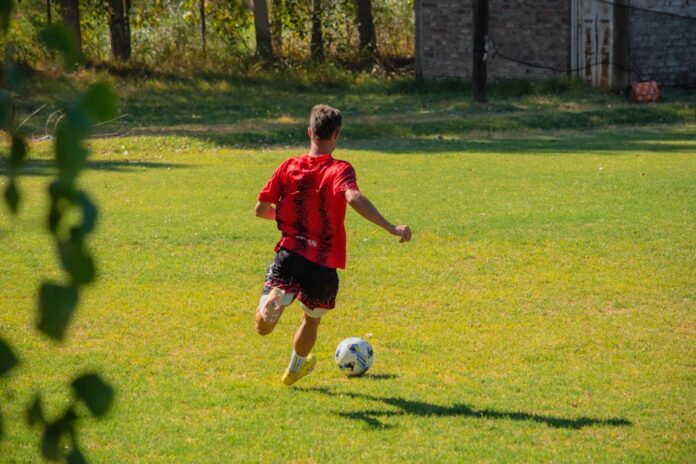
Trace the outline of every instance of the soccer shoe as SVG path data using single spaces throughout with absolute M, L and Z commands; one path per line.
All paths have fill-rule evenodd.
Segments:
M 300 369 L 299 373 L 293 373 L 287 368 L 282 378 L 282 382 L 286 385 L 290 386 L 302 378 L 306 376 L 311 373 L 315 366 L 317 361 L 315 356 L 313 354 L 309 354 L 305 362 Z

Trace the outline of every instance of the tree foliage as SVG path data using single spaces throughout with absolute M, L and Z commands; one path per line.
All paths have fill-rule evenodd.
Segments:
M 221 70 L 256 55 L 256 31 L 254 25 L 254 0 L 209 0 L 205 1 L 206 41 L 206 53 L 202 54 L 202 40 L 193 40 L 201 35 L 201 0 L 158 0 L 147 2 L 117 0 L 132 5 L 128 14 L 133 66 L 146 66 L 173 69 L 200 69 L 201 63 Z M 273 55 L 295 61 L 308 59 L 312 56 L 313 0 L 267 0 Z M 328 61 L 355 61 L 361 58 L 360 22 L 358 16 L 358 0 L 323 0 L 321 4 L 320 20 L 322 27 L 322 52 Z M 381 56 L 393 57 L 413 56 L 414 24 L 413 0 L 370 0 L 375 38 L 364 39 L 372 49 L 375 42 Z M 87 62 L 107 62 L 115 59 L 112 46 L 113 0 L 80 0 L 80 25 L 83 53 Z M 48 21 L 45 0 L 21 0 L 9 35 L 15 45 L 18 59 L 39 68 L 43 68 L 47 57 L 44 49 L 36 39 L 38 33 L 46 27 Z M 53 19 L 60 18 L 57 2 L 53 2 Z M 119 55 L 121 60 L 128 54 Z
M 117 112 L 115 95 L 105 83 L 94 83 L 67 106 L 56 134 L 54 151 L 57 174 L 48 188 L 50 207 L 47 219 L 48 229 L 53 238 L 65 278 L 60 281 L 44 281 L 39 286 L 36 325 L 37 330 L 57 343 L 64 340 L 79 302 L 81 289 L 95 280 L 96 269 L 86 241 L 96 225 L 98 211 L 88 194 L 78 186 L 79 175 L 86 168 L 89 152 L 85 144 L 94 124 L 115 117 Z M 87 462 L 79 447 L 77 428 L 80 417 L 78 404 L 82 403 L 94 417 L 103 417 L 109 410 L 114 398 L 114 390 L 96 373 L 85 373 L 71 380 L 73 399 L 57 418 L 48 418 L 44 412 L 41 393 L 37 393 L 33 402 L 26 409 L 27 424 L 41 430 L 41 455 L 46 459 L 76 463 Z M 0 94 L 0 122 L 10 141 L 9 153 L 2 153 L 8 174 L 7 185 L 4 191 L 5 202 L 13 214 L 18 214 L 22 198 L 18 182 L 28 158 L 29 146 L 18 122 L 15 101 L 21 78 L 15 67 L 14 45 L 7 37 L 16 4 L 11 0 L 0 0 L 0 25 L 5 46 L 5 60 L 3 66 L 4 84 Z M 61 24 L 50 24 L 39 33 L 39 42 L 45 45 L 47 51 L 61 56 L 66 71 L 70 71 L 80 59 L 80 50 L 73 33 Z M 8 375 L 21 363 L 21 357 L 7 340 L 0 339 L 0 377 Z

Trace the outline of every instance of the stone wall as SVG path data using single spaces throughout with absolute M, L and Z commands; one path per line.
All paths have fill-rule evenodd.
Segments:
M 681 18 L 675 15 L 696 17 L 696 1 L 682 0 L 631 0 L 630 6 L 672 13 L 672 15 L 654 13 L 630 7 L 628 17 L 629 21 L 628 28 L 629 37 L 628 50 L 628 59 L 629 79 L 633 82 L 641 80 L 656 80 L 662 84 L 696 86 L 696 19 Z

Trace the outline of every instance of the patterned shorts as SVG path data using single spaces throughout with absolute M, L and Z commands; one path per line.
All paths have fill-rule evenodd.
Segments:
M 335 301 L 339 287 L 339 281 L 336 269 L 328 268 L 318 265 L 291 251 L 281 248 L 270 265 L 264 283 L 263 294 L 267 295 L 273 287 L 278 287 L 287 292 L 295 294 L 302 304 L 311 309 L 318 308 L 331 309 L 335 307 Z

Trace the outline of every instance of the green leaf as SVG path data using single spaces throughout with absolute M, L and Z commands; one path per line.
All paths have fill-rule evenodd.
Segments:
M 94 120 L 100 122 L 115 118 L 118 112 L 116 95 L 107 83 L 95 83 L 90 86 L 83 97 L 81 107 L 94 118 Z
M 36 327 L 42 332 L 54 339 L 59 341 L 63 340 L 66 328 L 77 305 L 78 299 L 78 293 L 76 287 L 68 287 L 50 283 L 43 283 L 40 289 L 39 296 L 39 320 Z
M 20 197 L 20 194 L 15 180 L 13 177 L 9 177 L 8 184 L 4 192 L 4 197 L 12 213 L 17 214 Z
M 0 129 L 4 129 L 5 131 L 9 132 L 11 128 L 15 109 L 11 94 L 3 90 L 0 90 Z
M 19 134 L 15 134 L 12 138 L 12 142 L 11 153 L 9 159 L 9 166 L 10 170 L 19 170 L 23 165 L 25 161 L 28 150 L 28 147 L 25 139 Z
M 58 241 L 58 249 L 61 262 L 65 270 L 69 273 L 75 285 L 81 285 L 89 283 L 93 281 L 96 275 L 96 271 L 93 259 L 90 254 L 86 251 L 83 243 L 82 234 L 79 228 L 72 228 L 70 239 Z
M 9 28 L 11 18 L 15 4 L 14 0 L 0 0 L 0 27 L 3 32 L 7 32 Z
M 57 131 L 56 138 L 56 160 L 61 177 L 69 184 L 86 165 L 86 160 L 89 153 L 82 142 L 91 132 L 91 122 L 88 115 L 84 111 L 76 110 L 72 110 L 60 125 Z
M 57 23 L 48 26 L 42 30 L 39 36 L 44 45 L 51 51 L 60 53 L 63 57 L 64 67 L 66 71 L 71 71 L 79 59 L 78 46 L 75 38 L 64 25 Z
M 49 195 L 51 199 L 49 215 L 49 230 L 55 234 L 63 214 L 63 210 L 66 202 L 73 203 L 74 190 L 71 184 L 60 180 L 53 181 L 49 186 Z
M 39 395 L 36 395 L 32 404 L 26 411 L 27 417 L 27 423 L 30 427 L 35 425 L 39 423 L 44 423 L 45 421 L 43 410 L 41 404 L 41 399 Z
M 92 232 L 96 224 L 98 212 L 96 207 L 85 192 L 79 191 L 77 194 L 77 200 L 82 210 L 83 216 L 83 220 L 80 229 L 82 234 L 86 235 Z
M 8 344 L 4 340 L 0 339 L 0 376 L 5 374 L 14 367 L 18 364 L 18 360 L 16 356 Z
M 61 446 L 60 448 L 60 441 L 63 435 L 72 431 L 73 427 L 73 424 L 77 417 L 72 409 L 68 409 L 63 416 L 54 422 L 47 424 L 42 439 L 42 453 L 45 458 L 51 460 L 58 460 L 60 457 Z
M 66 462 L 69 464 L 87 464 L 87 462 L 84 456 L 79 449 L 73 449 L 66 457 Z
M 114 390 L 100 378 L 99 374 L 92 373 L 81 376 L 73 381 L 72 386 L 76 394 L 86 405 L 94 417 L 101 417 L 107 413 L 113 401 L 114 395 Z

